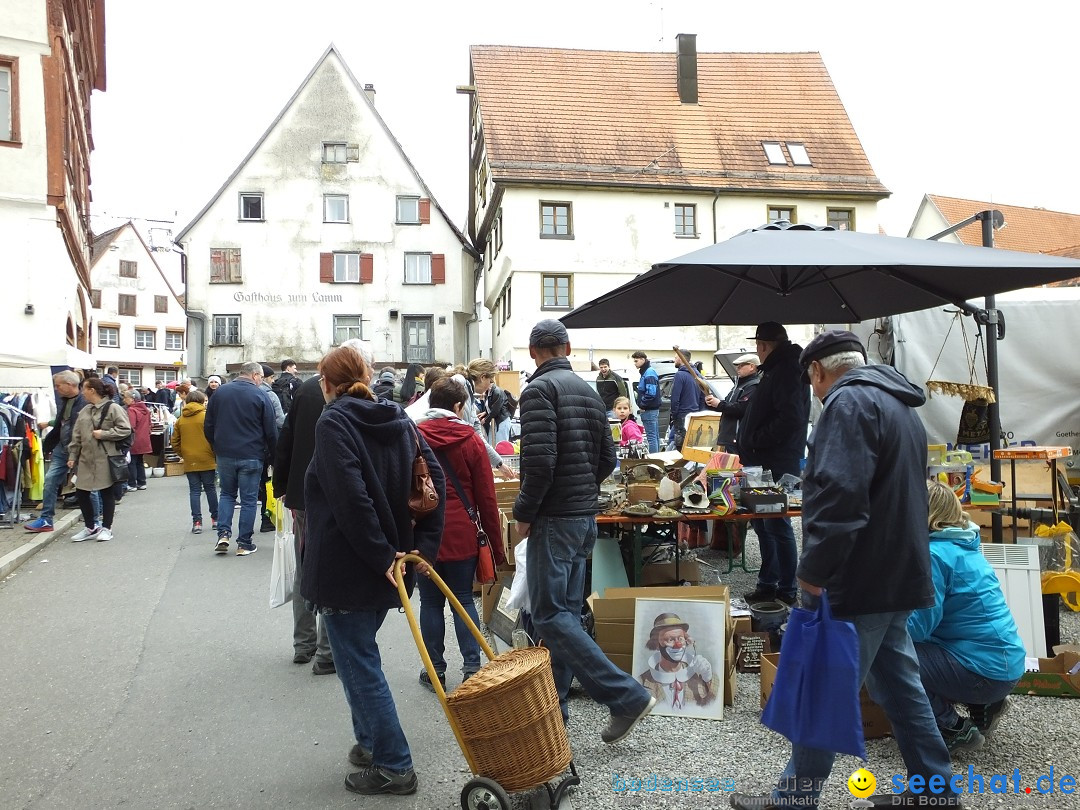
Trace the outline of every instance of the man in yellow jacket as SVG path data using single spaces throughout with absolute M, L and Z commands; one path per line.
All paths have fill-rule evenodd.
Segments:
M 188 395 L 180 417 L 175 424 L 172 435 L 172 448 L 183 459 L 185 472 L 188 481 L 193 534 L 201 534 L 202 528 L 201 493 L 205 492 L 211 519 L 211 529 L 216 528 L 218 509 L 218 494 L 216 486 L 216 458 L 214 452 L 206 438 L 203 430 L 207 398 L 203 392 L 193 389 Z

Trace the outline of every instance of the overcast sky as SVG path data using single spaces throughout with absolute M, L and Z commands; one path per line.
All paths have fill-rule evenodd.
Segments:
M 174 233 L 188 223 L 250 150 L 330 43 L 334 42 L 359 81 L 376 85 L 376 106 L 436 196 L 460 227 L 464 222 L 467 192 L 467 97 L 455 94 L 455 86 L 468 83 L 468 47 L 472 44 L 504 44 L 597 49 L 674 51 L 676 33 L 697 33 L 699 51 L 819 51 L 877 174 L 894 196 L 880 205 L 883 227 L 892 235 L 905 235 L 924 192 L 1080 213 L 1080 157 L 1077 146 L 1076 33 L 1080 28 L 1080 4 L 1069 2 L 925 2 L 736 3 L 713 0 L 583 0 L 536 3 L 313 1 L 296 4 L 218 0 L 106 0 L 108 90 L 93 95 L 93 214 L 175 221 Z M 100 231 L 110 220 L 95 216 L 94 227 Z

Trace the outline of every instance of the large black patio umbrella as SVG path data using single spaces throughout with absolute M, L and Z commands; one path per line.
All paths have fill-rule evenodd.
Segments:
M 968 299 L 1080 277 L 1080 260 L 1037 254 L 795 225 L 787 228 L 770 226 L 741 233 L 727 240 L 659 264 L 633 280 L 573 310 L 560 320 L 568 327 L 682 326 L 754 324 L 769 320 L 785 323 L 851 323 L 953 303 L 969 312 Z
M 657 264 L 639 277 L 573 310 L 560 320 L 569 328 L 648 326 L 748 325 L 770 320 L 788 324 L 853 323 L 952 303 L 987 328 L 988 385 L 998 390 L 996 339 L 1003 337 L 1003 325 L 992 301 L 995 294 L 1080 277 L 1080 260 L 1052 256 L 839 230 L 783 222 L 763 226 L 678 258 Z M 991 452 L 1001 447 L 999 405 L 995 402 L 988 407 Z M 971 218 L 983 220 L 984 244 L 992 244 L 992 214 L 989 210 Z M 991 476 L 1000 481 L 1000 462 L 991 454 Z M 971 307 L 967 300 L 986 296 L 986 310 Z M 994 515 L 994 540 L 1001 540 L 1001 517 Z

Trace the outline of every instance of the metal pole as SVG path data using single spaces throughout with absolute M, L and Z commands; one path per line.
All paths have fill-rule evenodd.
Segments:
M 990 478 L 996 482 L 1001 481 L 1001 461 L 994 457 L 994 451 L 1001 448 L 1001 430 L 999 405 L 997 401 L 999 394 L 998 353 L 997 345 L 998 333 L 998 314 L 996 308 L 996 296 L 992 294 L 985 297 L 984 307 L 988 315 L 985 326 L 985 333 L 987 372 L 987 383 L 995 395 L 995 401 L 989 404 L 988 411 L 990 459 Z M 983 247 L 994 248 L 994 211 L 982 211 L 979 216 L 981 220 Z M 992 517 L 992 541 L 998 543 L 1003 542 L 1003 524 L 1001 515 L 994 513 Z M 1016 507 L 1016 492 L 1010 494 Z

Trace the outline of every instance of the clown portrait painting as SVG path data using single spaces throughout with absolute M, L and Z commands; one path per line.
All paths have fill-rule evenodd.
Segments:
M 659 700 L 652 714 L 671 716 L 723 719 L 723 701 L 718 699 L 723 693 L 726 603 L 717 601 L 689 600 L 637 599 L 636 603 L 633 669 L 639 681 Z

